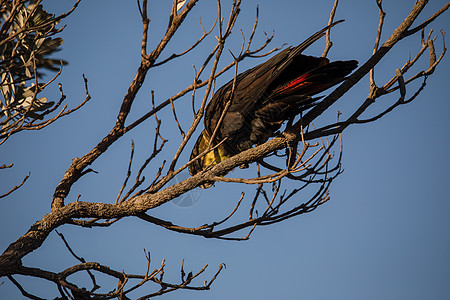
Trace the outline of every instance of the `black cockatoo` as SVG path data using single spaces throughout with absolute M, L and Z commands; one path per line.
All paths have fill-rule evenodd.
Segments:
M 314 106 L 319 98 L 311 97 L 343 81 L 357 66 L 358 62 L 354 60 L 330 62 L 327 58 L 308 56 L 301 54 L 305 49 L 324 35 L 327 29 L 334 26 L 337 22 L 316 33 L 298 46 L 285 49 L 265 62 L 238 75 L 235 81 L 235 87 L 233 93 L 233 79 L 223 86 L 216 92 L 206 108 L 204 119 L 205 128 L 199 137 L 192 151 L 190 159 L 197 157 L 211 144 L 211 148 L 222 142 L 219 146 L 194 162 L 189 167 L 189 173 L 193 175 L 236 154 L 267 141 L 281 126 L 283 122 L 294 117 L 303 111 Z M 217 130 L 213 141 L 210 140 L 229 101 L 231 102 Z M 208 187 L 212 184 L 206 184 L 201 187 Z

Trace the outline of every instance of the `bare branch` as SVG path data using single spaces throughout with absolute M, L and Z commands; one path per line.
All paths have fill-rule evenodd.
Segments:
M 331 41 L 330 36 L 331 28 L 329 28 L 326 33 L 326 46 L 323 52 L 322 57 L 326 57 L 327 56 L 329 51 L 333 45 L 333 44 Z M 333 24 L 335 15 L 339 0 L 335 0 L 331 11 L 330 13 L 330 17 L 328 22 L 328 26 L 331 26 L 329 25 Z
M 446 52 L 444 35 L 441 30 L 443 50 L 437 56 L 435 44 L 437 40 L 430 32 L 426 38 L 423 29 L 449 8 L 449 3 L 420 25 L 412 27 L 426 5 L 427 0 L 418 0 L 409 14 L 384 43 L 381 42 L 385 14 L 381 0 L 377 0 L 379 20 L 372 56 L 336 89 L 305 114 L 287 122 L 285 130 L 266 142 L 209 166 L 204 171 L 175 184 L 168 184 L 171 179 L 208 152 L 222 145 L 226 138 L 218 143 L 210 143 L 205 151 L 181 166 L 177 165 L 185 149 L 204 117 L 206 107 L 214 92 L 217 77 L 234 67 L 234 77 L 230 99 L 224 99 L 224 109 L 212 134 L 211 141 L 217 135 L 230 105 L 237 79 L 239 63 L 250 57 L 264 57 L 280 49 L 276 48 L 263 53 L 273 37 L 266 34 L 266 40 L 255 50 L 251 50 L 259 20 L 259 7 L 250 33 L 246 36 L 242 30 L 242 45 L 229 50 L 234 60 L 220 69 L 219 64 L 227 40 L 231 35 L 239 15 L 241 1 L 233 0 L 228 18 L 224 18 L 221 1 L 217 0 L 217 16 L 210 30 L 206 31 L 200 21 L 203 34 L 183 52 L 167 56 L 164 51 L 198 0 L 181 1 L 173 0 L 167 27 L 163 37 L 151 52 L 148 48 L 149 19 L 147 13 L 147 0 L 137 1 L 142 23 L 141 46 L 137 54 L 141 57 L 140 64 L 124 96 L 113 127 L 92 150 L 79 158 L 74 158 L 54 193 L 51 211 L 8 247 L 0 257 L 0 276 L 7 276 L 24 296 L 33 299 L 41 299 L 26 292 L 13 276 L 21 275 L 44 279 L 55 284 L 62 298 L 128 299 L 128 295 L 149 282 L 157 287 L 140 298 L 145 299 L 178 290 L 208 290 L 223 268 L 222 263 L 210 280 L 198 285 L 193 282 L 206 274 L 207 264 L 195 271 L 187 271 L 184 259 L 181 263 L 179 282 L 169 282 L 165 278 L 165 260 L 155 268 L 151 267 L 150 253 L 146 252 L 142 274 L 133 274 L 111 268 L 98 262 L 90 262 L 77 255 L 63 235 L 56 231 L 71 254 L 79 263 L 57 272 L 23 266 L 22 259 L 43 244 L 52 231 L 65 224 L 71 224 L 87 228 L 96 227 L 108 227 L 127 217 L 134 217 L 171 231 L 210 238 L 241 241 L 248 239 L 257 227 L 274 224 L 315 210 L 330 199 L 330 186 L 342 171 L 342 137 L 340 133 L 350 125 L 376 121 L 394 109 L 415 99 L 425 87 L 427 79 L 441 62 Z M 151 117 L 155 117 L 154 141 L 138 170 L 133 173 L 134 141 L 132 145 L 127 172 L 115 202 L 80 201 L 80 194 L 71 202 L 65 203 L 72 187 L 83 175 L 93 171 L 89 166 L 121 137 Z M 235 205 L 220 218 L 209 220 L 195 227 L 187 227 L 154 217 L 151 210 L 204 184 L 217 181 L 254 184 L 255 192 L 250 199 L 242 192 L 234 197 Z M 129 121 L 134 102 L 151 68 L 170 62 L 194 50 L 211 36 L 213 29 L 217 30 L 217 40 L 199 68 L 194 67 L 193 81 L 181 91 L 166 99 L 156 100 L 152 90 L 152 107 L 136 119 Z M 60 72 L 48 83 L 39 83 L 37 61 L 33 56 L 33 72 L 26 80 L 35 79 L 29 104 L 22 112 L 11 111 L 6 105 L 1 107 L 2 121 L 6 139 L 13 132 L 43 128 L 57 119 L 74 111 L 91 99 L 84 75 L 86 98 L 76 109 L 68 110 L 64 103 L 66 97 L 60 84 L 60 98 L 56 105 L 46 108 L 40 116 L 46 116 L 64 106 L 56 117 L 45 120 L 29 118 L 31 107 L 39 102 L 38 91 L 57 78 Z M 416 54 L 401 65 L 395 67 L 395 75 L 383 85 L 376 86 L 374 68 L 397 42 L 421 30 L 423 35 L 422 42 Z M 312 122 L 369 73 L 370 93 L 362 104 L 358 104 L 347 119 L 334 121 L 316 129 Z M 174 118 L 172 126 L 177 125 L 182 137 L 181 143 L 173 148 L 172 159 L 167 168 L 165 157 L 160 156 L 167 141 L 162 135 L 160 113 L 163 109 L 172 111 Z M 176 101 L 191 91 L 194 117 L 188 129 L 182 128 L 177 115 Z M 224 177 L 227 172 L 238 166 L 248 166 L 256 161 L 256 176 L 253 169 L 240 178 Z M 413 75 L 407 73 L 413 65 L 417 65 L 425 52 L 429 52 L 429 63 Z M 78 285 L 75 275 L 88 273 L 93 286 L 90 290 Z M 117 284 L 103 293 L 97 292 L 103 277 L 114 280 Z M 380 112 L 368 117 L 363 115 L 376 101 L 384 105 Z M 386 104 L 380 100 L 398 89 L 399 94 L 393 105 Z M 408 97 L 409 83 L 423 77 L 423 83 Z M 327 55 L 332 45 L 329 29 L 326 34 L 327 42 L 322 56 Z M 330 15 L 329 24 L 333 24 L 338 4 L 335 0 Z M 147 170 L 152 171 L 153 182 L 144 182 Z M 285 181 L 296 181 L 295 188 L 285 188 Z M 130 176 L 136 176 L 135 182 L 128 187 Z M 2 79 L 2 86 L 16 82 Z M 23 5 L 18 4 L 12 13 L 16 14 Z M 12 44 L 13 51 L 19 53 L 18 44 Z M 8 194 L 23 185 L 29 174 L 18 187 L 11 190 Z M 5 22 L 12 22 L 14 17 L 8 16 Z M 203 94 L 196 99 L 202 87 Z M 5 23 L 0 31 L 3 35 Z
M 15 186 L 9 191 L 6 193 L 2 195 L 0 195 L 0 199 L 6 197 L 16 190 L 20 188 L 26 181 L 30 176 L 31 174 L 31 172 L 29 172 L 28 175 L 27 174 L 19 185 Z
M 130 160 L 129 163 L 127 172 L 126 177 L 122 186 L 116 199 L 115 203 L 117 204 L 122 193 L 127 183 L 129 178 L 131 175 L 131 167 L 133 159 L 134 154 L 134 150 L 135 146 L 134 141 L 132 141 L 131 148 Z

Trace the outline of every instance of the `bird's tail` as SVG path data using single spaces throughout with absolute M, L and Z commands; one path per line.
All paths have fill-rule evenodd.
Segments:
M 337 61 L 325 64 L 311 70 L 310 70 L 294 79 L 278 87 L 271 93 L 270 98 L 284 97 L 295 94 L 312 96 L 321 92 L 335 85 L 344 80 L 346 76 L 352 72 L 357 66 L 358 62 L 354 60 L 349 61 Z

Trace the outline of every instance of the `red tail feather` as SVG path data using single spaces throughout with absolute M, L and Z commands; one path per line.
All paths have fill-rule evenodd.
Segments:
M 357 63 L 356 61 L 337 61 L 335 62 L 327 63 L 311 70 L 280 86 L 273 90 L 271 94 L 271 98 L 280 97 L 280 96 L 285 97 L 294 94 L 299 94 L 312 96 L 323 91 L 344 80 L 346 75 L 347 75 L 356 67 Z

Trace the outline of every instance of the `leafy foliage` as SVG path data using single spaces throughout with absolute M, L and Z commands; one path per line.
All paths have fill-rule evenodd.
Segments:
M 12 124 L 23 118 L 27 123 L 37 119 L 42 120 L 45 115 L 44 111 L 49 109 L 55 104 L 46 98 L 37 96 L 47 84 L 38 82 L 38 78 L 42 78 L 43 70 L 58 71 L 65 62 L 57 59 L 48 58 L 49 56 L 58 51 L 63 42 L 62 38 L 52 38 L 64 28 L 56 28 L 59 19 L 45 11 L 39 3 L 40 1 L 33 0 L 29 1 L 19 1 L 7 0 L 1 2 L 0 11 L 1 15 L 0 46 L 0 69 L 1 81 L 0 90 L 2 95 L 0 116 L 1 132 L 2 136 L 13 128 Z

